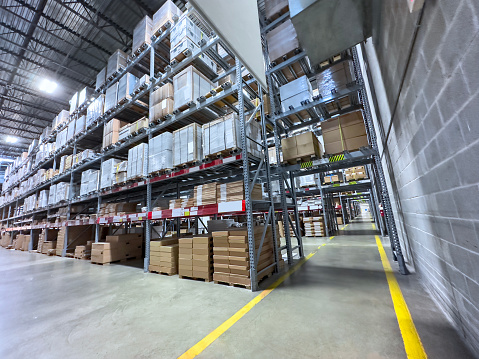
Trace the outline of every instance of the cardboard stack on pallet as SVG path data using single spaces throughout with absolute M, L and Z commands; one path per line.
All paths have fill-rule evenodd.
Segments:
M 337 173 L 328 174 L 324 175 L 323 185 L 324 184 L 329 184 L 341 182 L 343 181 L 343 176 L 341 172 L 337 172 Z
M 167 83 L 156 90 L 150 94 L 149 103 L 150 116 L 149 117 L 149 123 L 160 119 L 167 115 L 172 113 L 174 109 L 174 92 L 172 83 Z
M 137 202 L 117 202 L 115 203 L 102 203 L 100 207 L 100 211 L 98 214 L 100 217 L 120 215 L 128 214 L 137 212 Z
M 110 158 L 102 163 L 101 166 L 100 189 L 101 189 L 113 186 L 115 183 L 115 172 L 117 167 L 122 161 L 118 159 L 112 158 Z
M 81 259 L 90 259 L 91 257 L 92 241 L 86 241 L 88 242 L 84 245 L 79 245 L 75 247 L 74 258 Z
M 232 285 L 236 284 L 241 286 L 250 287 L 251 282 L 250 275 L 250 262 L 248 238 L 248 233 L 246 228 L 242 229 L 233 229 L 225 231 L 217 231 L 212 233 L 213 239 L 213 261 L 214 271 L 213 278 L 215 282 L 222 282 Z M 257 273 L 268 267 L 271 267 L 258 276 L 258 282 L 262 279 L 273 272 L 274 254 L 273 250 L 274 248 L 271 227 L 267 227 L 266 233 L 257 265 Z M 264 230 L 264 226 L 255 226 L 254 231 L 256 254 L 259 249 L 262 235 Z
M 135 27 L 133 31 L 132 54 L 135 54 L 137 50 L 140 50 L 144 44 L 150 44 L 151 40 L 153 24 L 153 20 L 148 16 L 146 16 L 140 20 L 140 21 Z
M 156 241 L 150 241 L 150 257 L 149 272 L 155 272 L 171 275 L 178 273 L 178 256 L 179 250 L 178 239 L 174 238 L 175 239 L 167 239 Z
M 211 235 L 200 235 L 190 238 L 180 238 L 179 243 L 180 247 L 179 251 L 179 277 L 188 277 L 198 279 L 203 279 L 207 282 L 212 280 L 213 267 L 212 264 L 212 239 Z
M 196 123 L 191 124 L 173 132 L 173 166 L 182 165 L 199 161 L 203 158 L 202 151 L 202 127 Z M 176 97 L 177 90 L 175 94 Z
M 325 235 L 325 232 L 324 221 L 323 217 L 304 217 L 303 220 L 305 232 L 305 236 L 308 237 L 321 237 Z
M 191 102 L 195 103 L 200 96 L 204 96 L 216 86 L 211 81 L 193 66 L 189 66 L 178 74 L 173 77 L 174 97 L 174 110 L 178 109 L 182 110 L 186 109 Z
M 172 164 L 173 135 L 169 132 L 165 132 L 153 138 L 149 142 L 149 166 L 148 170 L 150 174 L 155 172 L 172 169 L 173 165 Z
M 166 23 L 169 22 L 171 27 L 177 19 L 182 15 L 182 12 L 171 0 L 167 0 L 161 7 L 158 11 L 154 13 L 153 17 L 153 21 L 152 34 L 155 34 L 159 30 L 166 26 Z
M 98 190 L 99 180 L 99 173 L 101 173 L 97 170 L 89 169 L 90 170 L 83 171 L 81 176 L 80 195 L 82 196 L 92 192 L 96 192 Z
M 146 177 L 148 173 L 147 172 L 148 148 L 148 143 L 142 143 L 128 150 L 128 156 L 127 179 L 129 180 Z
M 4 247 L 5 248 L 9 246 L 12 242 L 11 233 L 3 233 L 1 236 L 0 246 Z
M 295 136 L 287 138 L 281 140 L 281 144 L 283 157 L 283 161 L 295 162 L 300 159 L 304 159 L 321 158 L 323 154 L 321 145 L 313 132 L 307 132 L 300 135 Z
M 134 234 L 123 234 L 106 236 L 106 241 L 104 242 L 92 243 L 91 258 L 91 263 L 103 264 L 134 258 L 140 258 L 142 255 L 143 238 L 142 234 L 132 233 Z
M 244 187 L 244 182 L 242 181 L 238 181 L 226 183 L 217 183 L 217 203 L 220 203 L 234 201 L 245 200 Z M 260 183 L 256 183 L 251 193 L 251 200 L 262 200 L 262 188 Z
M 357 167 L 353 167 L 345 169 L 345 180 L 348 181 L 358 180 L 362 180 L 366 178 L 366 171 L 364 166 L 355 166 Z
M 355 111 L 321 123 L 322 134 L 326 153 L 331 154 L 336 154 L 345 151 L 352 151 L 357 150 L 361 147 L 368 147 L 369 145 L 363 118 L 361 111 Z
M 206 184 L 200 185 L 195 186 L 194 191 L 194 206 L 208 205 L 217 203 L 217 182 L 214 182 Z
M 102 148 L 105 148 L 118 142 L 119 138 L 119 132 L 121 128 L 127 124 L 126 122 L 118 120 L 119 119 L 112 119 L 104 125 Z
M 186 208 L 191 207 L 195 205 L 195 199 L 193 198 L 181 198 L 177 199 L 174 199 L 169 201 L 169 209 L 182 208 Z

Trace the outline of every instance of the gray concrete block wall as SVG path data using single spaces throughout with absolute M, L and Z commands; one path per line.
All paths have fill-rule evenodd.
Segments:
M 453 321 L 466 342 L 479 354 L 479 0 L 426 1 L 422 23 L 419 29 L 394 118 L 383 155 L 383 165 L 391 169 L 388 179 L 398 230 L 407 253 L 407 261 L 414 266 L 423 283 Z M 367 58 L 374 56 L 379 66 L 370 66 L 375 89 L 385 88 L 379 99 L 378 119 L 387 133 L 391 115 L 400 89 L 400 81 L 406 65 L 410 45 L 419 13 L 410 14 L 405 0 L 383 0 L 380 27 L 374 30 L 374 51 L 367 47 Z M 376 81 L 382 77 L 381 87 Z

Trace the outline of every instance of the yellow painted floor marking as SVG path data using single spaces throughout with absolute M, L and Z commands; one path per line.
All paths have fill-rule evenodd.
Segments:
M 268 288 L 259 294 L 242 308 L 196 344 L 178 358 L 179 359 L 187 359 L 194 358 L 202 352 L 217 339 L 239 320 L 257 304 L 263 300 L 268 295 L 296 271 L 307 261 L 316 254 L 319 249 L 327 243 L 324 243 L 315 250 L 307 255 L 304 259 L 300 260 L 297 264 L 292 267 Z M 333 235 L 329 240 L 334 239 Z
M 389 287 L 390 292 L 397 318 L 403 340 L 406 353 L 408 358 L 420 359 L 427 358 L 427 355 L 422 344 L 410 313 L 392 269 L 382 244 L 379 236 L 376 235 L 375 238 Z

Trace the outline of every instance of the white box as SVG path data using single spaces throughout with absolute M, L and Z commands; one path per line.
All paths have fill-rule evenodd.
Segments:
M 202 128 L 198 124 L 194 123 L 173 132 L 173 166 L 175 166 L 189 162 L 197 161 L 203 159 L 202 148 Z

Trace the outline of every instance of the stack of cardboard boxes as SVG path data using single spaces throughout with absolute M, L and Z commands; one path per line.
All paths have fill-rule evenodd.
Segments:
M 203 96 L 213 89 L 215 86 L 212 82 L 193 66 L 189 66 L 178 74 L 174 76 L 173 80 L 174 94 L 174 109 L 184 110 L 190 102 L 196 102 L 199 97 Z
M 147 177 L 147 171 L 148 149 L 148 143 L 142 143 L 128 150 L 128 155 L 127 178 L 128 180 Z
M 194 206 L 208 205 L 217 203 L 217 182 L 213 182 L 207 184 L 195 186 L 194 191 Z
M 124 215 L 125 214 L 136 213 L 137 203 L 133 202 L 134 203 L 126 202 L 119 202 L 115 203 L 102 203 L 100 207 L 100 211 L 98 215 L 101 217 L 106 216 Z
M 179 238 L 179 277 L 187 277 L 199 279 L 203 279 L 208 282 L 212 280 L 213 267 L 212 264 L 212 251 L 213 247 L 212 242 L 212 237 L 209 235 L 205 235 L 201 236 L 197 236 L 190 238 Z
M 90 170 L 83 171 L 81 176 L 80 195 L 82 196 L 92 192 L 96 192 L 98 190 L 99 180 L 99 171 L 90 169 Z
M 217 203 L 220 203 L 234 201 L 245 200 L 244 185 L 244 181 L 234 181 L 236 182 L 222 183 L 217 183 Z M 256 183 L 253 188 L 251 195 L 251 200 L 262 200 L 262 188 L 260 183 Z
M 366 174 L 365 167 L 363 166 L 357 166 L 355 167 L 347 168 L 345 171 L 345 177 L 346 181 L 361 180 L 365 179 L 366 178 Z
M 283 155 L 283 161 L 295 162 L 299 159 L 310 158 L 315 158 L 313 157 L 321 158 L 323 154 L 321 145 L 315 135 L 311 132 L 307 132 L 302 134 L 295 136 L 287 138 L 281 140 L 282 151 Z
M 112 158 L 110 158 L 102 163 L 101 167 L 100 188 L 101 189 L 113 186 L 116 182 L 115 181 L 115 176 L 117 167 L 121 164 L 122 161 L 118 159 Z
M 220 282 L 224 282 L 230 284 L 238 284 L 246 287 L 250 287 L 250 262 L 248 238 L 248 233 L 246 228 L 242 229 L 233 229 L 225 231 L 216 231 L 212 233 L 213 239 L 213 263 L 214 269 L 213 280 Z M 271 227 L 267 227 L 266 233 L 257 265 L 258 273 L 274 263 L 274 248 Z M 255 226 L 254 230 L 256 253 L 258 252 L 261 239 L 264 230 L 264 226 Z M 274 271 L 274 266 L 270 268 L 258 276 L 258 281 Z
M 173 166 L 176 166 L 199 161 L 203 158 L 202 151 L 202 127 L 196 123 L 191 124 L 173 132 Z M 176 90 L 175 97 L 177 92 Z
M 86 241 L 88 242 L 84 245 L 79 245 L 75 247 L 74 258 L 81 259 L 90 259 L 91 257 L 92 241 Z
M 323 184 L 329 184 L 341 182 L 343 181 L 343 176 L 341 172 L 339 172 L 332 174 L 328 174 L 324 175 L 324 179 Z
M 125 234 L 106 236 L 106 241 L 104 242 L 93 243 L 91 253 L 91 262 L 101 264 L 109 263 L 126 259 L 142 257 L 142 250 L 143 238 L 142 234 L 132 233 L 134 234 Z
M 127 124 L 126 122 L 118 120 L 119 119 L 112 119 L 104 125 L 102 148 L 105 148 L 118 142 L 119 138 L 119 132 L 121 128 Z
M 11 233 L 4 233 L 1 235 L 0 246 L 1 246 L 5 248 L 9 246 L 12 242 L 11 237 Z
M 303 220 L 305 232 L 305 236 L 308 237 L 321 237 L 325 235 L 325 232 L 324 221 L 323 217 L 304 217 Z
M 181 198 L 177 199 L 174 199 L 169 201 L 169 209 L 181 208 L 185 208 L 192 207 L 195 205 L 195 199 L 193 198 Z
M 156 90 L 150 94 L 150 98 L 149 103 L 150 112 L 149 121 L 151 122 L 156 121 L 173 112 L 174 108 L 174 95 L 173 86 L 171 83 L 167 83 Z
M 171 275 L 178 273 L 178 258 L 179 250 L 178 239 L 169 239 L 157 241 L 150 241 L 150 258 L 149 271 L 152 272 L 165 273 Z
M 353 151 L 363 147 L 369 146 L 363 117 L 361 111 L 356 111 L 321 123 L 321 125 L 325 149 L 326 154 L 336 154 L 345 151 Z
M 165 132 L 153 138 L 149 142 L 149 166 L 148 170 L 150 174 L 154 172 L 170 169 L 173 167 L 172 164 L 173 137 L 171 132 Z

